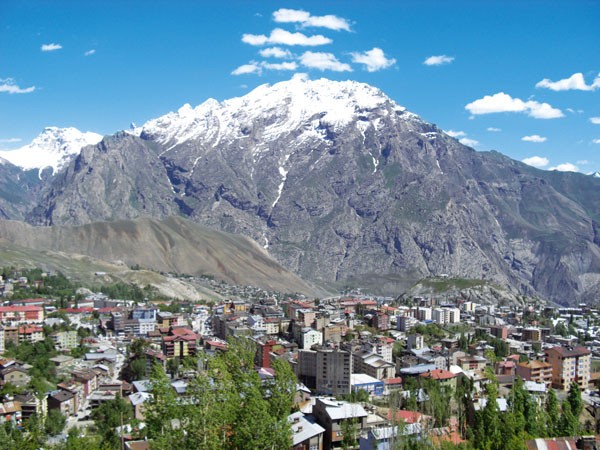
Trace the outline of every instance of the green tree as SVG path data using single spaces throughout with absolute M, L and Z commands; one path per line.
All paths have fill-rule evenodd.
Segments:
M 579 418 L 583 408 L 583 403 L 582 401 L 580 388 L 576 382 L 571 382 L 570 388 L 568 392 L 567 399 L 571 407 L 572 412 L 575 417 Z
M 229 341 L 228 351 L 217 355 L 208 360 L 207 369 L 189 383 L 186 393 L 186 401 L 181 401 L 171 386 L 163 369 L 158 365 L 151 379 L 153 398 L 146 413 L 148 435 L 153 441 L 153 447 L 160 449 L 175 448 L 196 448 L 209 449 L 234 448 L 242 450 L 290 448 L 291 444 L 290 425 L 287 420 L 295 393 L 296 379 L 288 363 L 284 361 L 274 362 L 275 379 L 263 383 L 254 368 L 255 347 L 253 342 L 247 339 Z
M 558 401 L 555 393 L 553 389 L 550 389 L 546 399 L 545 409 L 546 419 L 546 430 L 545 435 L 549 437 L 554 437 L 559 435 L 559 414 Z
M 46 433 L 53 436 L 58 434 L 62 432 L 66 424 L 66 419 L 64 415 L 62 415 L 60 411 L 56 409 L 53 409 L 48 412 L 44 424 Z
M 92 417 L 95 422 L 103 441 L 107 443 L 113 448 L 119 447 L 119 436 L 115 429 L 130 422 L 133 417 L 133 409 L 131 404 L 118 394 L 114 400 L 110 400 L 103 403 L 92 412 Z
M 559 420 L 558 427 L 558 432 L 560 436 L 575 436 L 578 431 L 578 420 L 576 416 L 572 412 L 570 403 L 565 400 L 562 404 L 562 413 Z
M 357 445 L 357 434 L 358 428 L 356 419 L 348 419 L 341 421 L 340 426 L 342 434 L 342 449 L 347 450 L 353 448 Z

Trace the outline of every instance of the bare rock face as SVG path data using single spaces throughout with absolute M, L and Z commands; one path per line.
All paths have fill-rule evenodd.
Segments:
M 120 133 L 82 151 L 67 169 L 55 176 L 29 220 L 37 224 L 80 224 L 93 221 L 144 216 L 162 218 L 176 213 L 211 227 L 252 237 L 286 267 L 303 277 L 324 284 L 368 277 L 447 275 L 490 280 L 517 293 L 534 294 L 567 304 L 598 293 L 600 266 L 600 179 L 582 175 L 540 171 L 495 152 L 475 152 L 390 100 L 378 89 L 359 83 L 295 78 L 287 82 L 262 86 L 245 96 L 220 103 L 212 99 L 195 108 L 188 106 L 149 122 L 132 133 Z
M 121 133 L 105 138 L 95 146 L 84 147 L 79 154 L 64 171 L 55 176 L 41 201 L 30 216 L 33 223 L 47 225 L 59 224 L 74 225 L 104 220 L 130 219 L 142 216 L 163 218 L 176 213 L 177 207 L 173 200 L 173 191 L 155 146 L 127 133 Z

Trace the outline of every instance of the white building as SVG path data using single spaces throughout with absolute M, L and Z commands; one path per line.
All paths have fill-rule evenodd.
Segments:
M 302 329 L 301 339 L 300 343 L 303 349 L 310 349 L 314 345 L 321 345 L 323 342 L 323 337 L 322 332 L 307 327 Z

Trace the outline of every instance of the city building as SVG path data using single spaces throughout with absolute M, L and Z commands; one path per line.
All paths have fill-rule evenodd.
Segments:
M 584 346 L 568 347 L 557 346 L 546 349 L 545 352 L 547 360 L 552 366 L 552 387 L 566 391 L 569 389 L 572 382 L 576 382 L 582 390 L 587 389 L 589 384 L 591 365 L 591 351 Z
M 339 445 L 344 438 L 343 431 L 343 422 L 348 421 L 355 422 L 355 426 L 350 428 L 356 433 L 355 439 L 358 440 L 362 431 L 367 426 L 367 412 L 359 403 L 350 403 L 327 398 L 317 398 L 313 410 L 313 414 L 321 425 L 325 428 L 324 439 L 324 448 L 329 449 Z
M 538 360 L 533 360 L 531 361 L 518 363 L 516 369 L 516 375 L 520 377 L 524 380 L 531 381 L 538 383 L 544 383 L 548 388 L 552 383 L 552 364 Z

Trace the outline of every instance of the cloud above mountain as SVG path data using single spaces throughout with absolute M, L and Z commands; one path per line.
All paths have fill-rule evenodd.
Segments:
M 472 115 L 481 115 L 494 113 L 515 112 L 519 112 L 524 113 L 531 117 L 538 119 L 551 119 L 565 117 L 561 110 L 553 107 L 547 103 L 542 103 L 532 100 L 524 101 L 518 98 L 514 98 L 504 92 L 500 92 L 492 95 L 487 95 L 468 104 L 465 107 Z
M 556 81 L 551 81 L 550 79 L 546 78 L 536 84 L 536 88 L 545 88 L 554 91 L 566 91 L 571 90 L 592 91 L 600 88 L 600 73 L 590 85 L 586 84 L 583 73 L 579 72 L 580 73 L 575 73 L 568 78 L 563 79 Z

